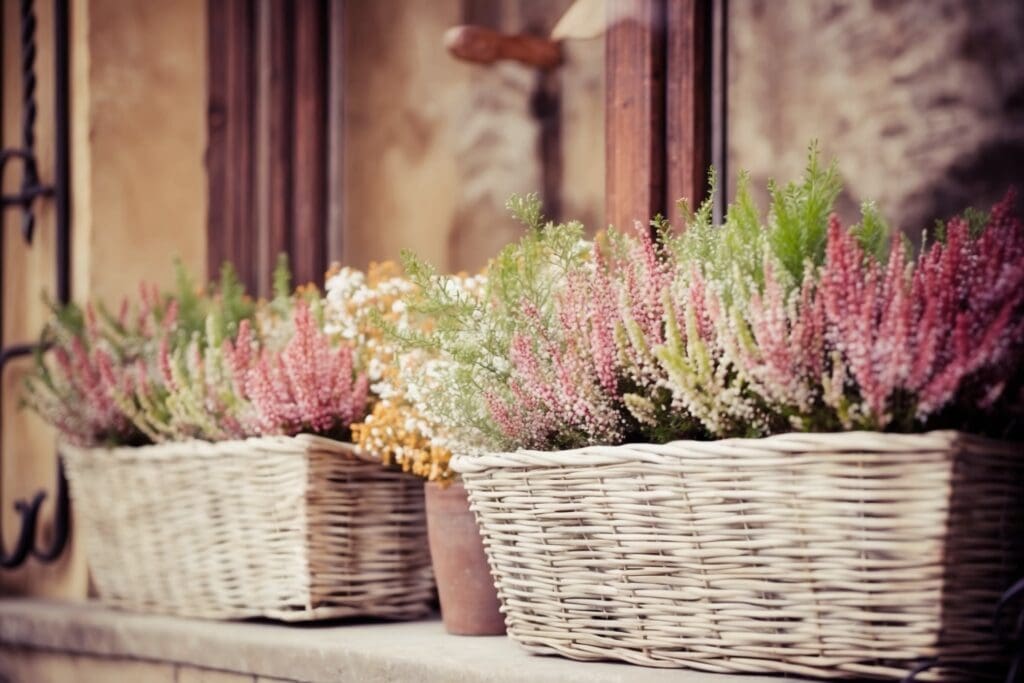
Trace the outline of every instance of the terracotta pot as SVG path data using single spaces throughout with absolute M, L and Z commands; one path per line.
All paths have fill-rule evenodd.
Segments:
M 460 481 L 445 486 L 432 482 L 426 484 L 426 506 L 429 543 L 445 629 L 450 633 L 458 635 L 500 635 L 506 632 L 504 617 L 499 610 L 500 605 L 485 553 L 478 525 L 470 508 L 466 492 Z

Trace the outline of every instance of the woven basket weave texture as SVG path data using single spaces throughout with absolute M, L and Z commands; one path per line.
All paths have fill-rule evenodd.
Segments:
M 363 458 L 351 445 L 303 434 L 297 437 L 268 437 L 217 443 L 199 441 L 117 449 L 62 448 L 74 508 L 93 580 L 104 603 L 127 609 L 211 618 L 267 617 L 290 621 L 356 616 L 408 619 L 427 613 L 435 592 L 427 543 L 422 481 Z
M 919 663 L 940 660 L 915 680 L 978 680 L 1004 666 L 992 632 L 992 611 L 1002 591 L 1024 573 L 1020 530 L 1024 528 L 1024 455 L 1018 445 L 989 441 L 953 432 L 904 435 L 853 432 L 834 434 L 791 434 L 767 438 L 589 448 L 558 452 L 521 452 L 455 457 L 452 466 L 462 475 L 480 523 L 512 638 L 533 652 L 583 659 L 616 659 L 648 666 L 692 668 L 715 672 L 779 673 L 830 678 L 901 678 Z

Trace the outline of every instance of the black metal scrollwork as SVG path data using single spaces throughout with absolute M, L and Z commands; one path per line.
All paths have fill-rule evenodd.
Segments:
M 51 198 L 55 201 L 57 300 L 62 303 L 70 301 L 70 248 L 68 60 L 68 0 L 54 0 L 55 176 L 52 184 L 43 184 L 40 179 L 35 151 L 35 127 L 37 115 L 36 90 L 36 20 L 33 0 L 21 0 L 20 21 L 22 96 L 22 146 L 0 151 L 0 179 L 10 161 L 20 161 L 22 173 L 18 194 L 1 196 L 0 203 L 3 209 L 19 207 L 22 213 L 21 236 L 28 243 L 32 243 L 35 229 L 34 205 L 37 199 Z M 37 530 L 41 507 L 48 493 L 39 490 L 30 500 L 17 500 L 13 507 L 20 516 L 20 529 L 12 548 L 8 549 L 0 530 L 0 568 L 9 569 L 19 567 L 31 557 L 45 563 L 51 563 L 60 557 L 66 546 L 70 531 L 69 501 L 65 477 L 58 457 L 58 472 L 55 495 L 54 524 L 51 542 L 48 548 L 37 548 Z M 37 348 L 29 343 L 5 346 L 0 352 L 0 378 L 9 361 L 32 354 Z M 0 341 L 3 340 L 2 285 L 0 281 Z M 0 239 L 0 263 L 3 263 L 3 241 Z
M 1020 675 L 1024 669 L 1024 628 L 1024 580 L 1022 577 L 1003 593 L 994 609 L 992 622 L 993 636 L 1004 650 L 1009 662 L 1004 679 L 1005 683 L 1018 683 Z M 919 675 L 935 668 L 942 663 L 936 658 L 930 658 L 917 663 L 902 680 L 902 683 L 914 683 Z M 962 667 L 965 671 L 971 671 L 969 663 L 964 663 Z M 957 662 L 946 662 L 947 665 L 955 665 Z

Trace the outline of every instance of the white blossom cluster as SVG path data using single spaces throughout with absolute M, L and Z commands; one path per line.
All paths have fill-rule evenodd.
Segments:
M 397 358 L 397 389 L 426 424 L 417 426 L 435 445 L 457 453 L 471 453 L 483 450 L 493 445 L 481 434 L 481 427 L 490 424 L 490 416 L 485 404 L 478 400 L 478 394 L 464 391 L 466 384 L 482 385 L 490 381 L 494 374 L 482 372 L 484 366 L 507 369 L 508 361 L 505 356 L 487 352 L 487 340 L 493 336 L 487 326 L 493 324 L 475 305 L 484 295 L 487 282 L 485 275 L 441 275 L 445 295 L 453 300 L 471 302 L 473 325 L 461 326 L 459 330 L 431 329 L 430 334 L 447 338 L 442 347 L 473 349 L 480 357 L 480 365 L 468 367 L 437 349 L 419 347 L 403 351 Z
M 399 273 L 396 267 L 386 264 L 371 268 L 369 273 L 346 267 L 338 269 L 325 281 L 324 330 L 356 348 L 360 364 L 369 377 L 371 391 L 377 399 L 396 405 L 409 404 L 414 410 L 404 412 L 407 432 L 418 432 L 435 446 L 466 451 L 467 444 L 450 436 L 457 431 L 440 426 L 451 424 L 454 416 L 466 410 L 468 405 L 457 389 L 459 366 L 436 350 L 402 342 L 409 337 L 436 332 L 430 328 L 432 321 L 409 310 L 407 302 L 417 286 Z M 483 275 L 444 276 L 443 282 L 447 295 L 454 299 L 475 299 L 482 295 L 486 281 Z M 472 406 L 474 421 L 487 419 L 485 405 Z M 461 343 L 479 346 L 481 339 L 463 338 Z M 369 425 L 375 422 L 371 414 L 365 422 Z M 494 362 L 508 363 L 503 357 Z
M 383 277 L 375 278 L 353 268 L 343 267 L 327 279 L 324 303 L 324 329 L 328 334 L 340 338 L 357 349 L 359 363 L 367 373 L 374 395 L 387 399 L 395 390 L 388 382 L 387 371 L 397 355 L 397 345 L 384 330 L 382 325 L 391 325 L 400 335 L 409 331 L 411 326 L 406 304 L 404 298 L 415 288 L 411 282 L 397 274 L 385 273 Z

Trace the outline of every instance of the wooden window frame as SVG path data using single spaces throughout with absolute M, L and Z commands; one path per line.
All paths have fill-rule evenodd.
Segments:
M 212 275 L 225 260 L 234 263 L 244 281 L 259 295 L 269 294 L 272 268 L 279 252 L 289 253 L 297 282 L 320 282 L 328 262 L 343 257 L 343 0 L 208 0 L 209 89 L 207 166 L 209 175 L 208 268 Z M 713 158 L 721 174 L 725 164 L 725 0 L 606 0 L 612 17 L 628 17 L 610 27 L 606 37 L 606 222 L 627 230 L 637 222 L 644 227 L 654 214 L 673 216 L 679 198 L 697 204 L 707 195 L 707 170 Z M 721 197 L 716 199 L 717 215 L 721 213 Z

